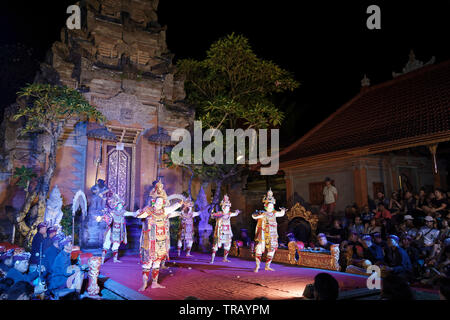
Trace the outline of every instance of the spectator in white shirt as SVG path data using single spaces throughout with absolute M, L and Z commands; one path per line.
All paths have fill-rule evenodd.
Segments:
M 430 216 L 426 216 L 425 221 L 426 225 L 421 228 L 418 233 L 416 240 L 422 239 L 423 243 L 423 245 L 421 249 L 425 254 L 432 252 L 435 243 L 438 238 L 440 233 L 438 229 L 433 228 L 434 222 L 434 218 Z
M 404 216 L 404 220 L 406 227 L 406 234 L 412 238 L 413 239 L 417 237 L 418 230 L 414 227 L 414 223 L 413 222 L 414 218 L 410 215 L 406 215 Z
M 324 202 L 325 211 L 329 214 L 333 213 L 335 209 L 338 196 L 338 193 L 336 187 L 334 187 L 331 183 L 331 179 L 326 177 L 325 181 L 325 185 L 326 184 L 323 190 Z

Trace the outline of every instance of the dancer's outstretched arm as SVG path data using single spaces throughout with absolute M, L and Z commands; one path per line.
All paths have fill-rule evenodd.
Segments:
M 181 216 L 181 212 L 179 211 L 174 211 L 168 214 L 168 216 L 169 219 L 172 218 L 176 217 Z
M 240 211 L 241 210 L 236 210 L 235 212 L 230 214 L 230 217 L 234 217 L 238 215 L 239 215 Z
M 215 218 L 213 219 L 219 218 L 223 216 L 223 213 L 221 212 L 212 212 L 210 216 L 212 217 L 210 218 Z
M 276 211 L 276 217 L 281 217 L 285 215 L 286 211 L 286 210 L 285 208 L 281 208 L 281 209 L 280 211 Z
M 98 216 L 96 217 L 96 221 L 99 222 L 103 221 L 106 222 L 107 225 L 109 225 L 111 224 L 113 219 L 111 214 L 107 212 L 104 211 L 104 214 L 100 216 Z
M 135 217 L 138 215 L 139 209 L 138 210 L 134 212 L 126 211 L 125 210 L 124 216 L 128 216 Z
M 169 218 L 171 218 L 176 217 L 181 215 L 181 212 L 177 211 L 176 210 L 180 208 L 183 204 L 183 202 L 179 202 L 169 207 L 166 207 L 165 210 L 166 214 L 168 214 Z
M 193 217 L 195 217 L 199 216 L 201 212 L 200 211 L 198 212 L 193 212 Z
M 147 207 L 143 208 L 145 209 L 139 209 L 136 211 L 134 216 L 137 218 L 142 219 L 147 218 L 149 215 L 148 211 L 146 209 Z
M 258 212 L 256 212 L 252 214 L 252 218 L 256 220 L 258 219 L 262 219 L 265 215 L 264 216 L 264 212 L 260 211 Z
M 182 206 L 183 202 L 178 202 L 171 206 L 165 208 L 165 210 L 167 213 L 171 213 L 173 212 Z

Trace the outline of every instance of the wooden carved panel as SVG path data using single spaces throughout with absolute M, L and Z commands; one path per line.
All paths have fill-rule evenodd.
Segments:
M 124 150 L 116 150 L 113 146 L 108 146 L 108 154 L 107 185 L 110 190 L 118 195 L 125 200 L 127 207 L 130 203 L 130 196 L 129 192 L 130 188 L 131 172 L 131 148 L 124 148 Z

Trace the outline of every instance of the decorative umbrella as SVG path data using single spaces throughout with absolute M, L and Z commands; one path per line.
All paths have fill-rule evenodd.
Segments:
M 157 173 L 157 179 L 160 179 L 160 170 L 162 155 L 162 146 L 166 146 L 174 144 L 173 143 L 170 136 L 164 132 L 162 128 L 158 126 L 158 128 L 157 133 L 150 136 L 149 136 L 148 140 L 152 143 L 156 144 L 159 148 L 158 153 L 158 157 L 157 164 L 158 162 Z
M 96 167 L 97 165 L 96 172 L 95 183 L 97 183 L 98 171 L 99 166 L 102 161 L 103 145 L 103 141 L 114 141 L 114 142 L 118 141 L 118 139 L 116 135 L 112 132 L 108 130 L 105 126 L 100 127 L 102 128 L 93 129 L 87 132 L 87 136 L 88 138 L 99 139 L 101 142 L 100 150 L 100 154 L 96 162 Z
M 160 121 L 160 107 L 158 104 L 157 111 L 157 133 L 150 136 L 148 139 L 151 143 L 153 143 L 157 145 L 159 149 L 158 153 L 158 157 L 157 164 L 158 162 L 157 173 L 157 180 L 161 180 L 160 173 L 161 160 L 162 156 L 161 154 L 162 152 L 162 146 L 165 146 L 173 144 L 169 135 L 165 133 L 163 129 L 159 125 Z

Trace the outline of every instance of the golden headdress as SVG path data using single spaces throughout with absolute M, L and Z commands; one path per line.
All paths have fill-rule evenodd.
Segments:
M 125 205 L 125 201 L 117 194 L 110 191 L 106 194 L 106 203 L 107 205 L 110 209 L 114 209 L 120 202 L 124 207 Z
M 184 200 L 184 205 L 187 207 L 193 207 L 194 205 L 193 201 L 191 197 L 187 197 L 185 201 Z
M 231 208 L 231 203 L 229 199 L 228 195 L 224 195 L 223 199 L 220 204 L 222 208 L 224 206 L 230 206 Z
M 262 201 L 266 207 L 269 203 L 275 204 L 276 202 L 275 198 L 273 197 L 273 193 L 271 189 L 271 187 L 268 191 L 266 197 L 265 195 Z
M 167 194 L 164 189 L 164 185 L 162 183 L 160 179 L 150 194 L 150 198 L 151 196 L 153 200 L 156 200 L 158 198 L 163 198 L 166 202 L 167 198 Z

